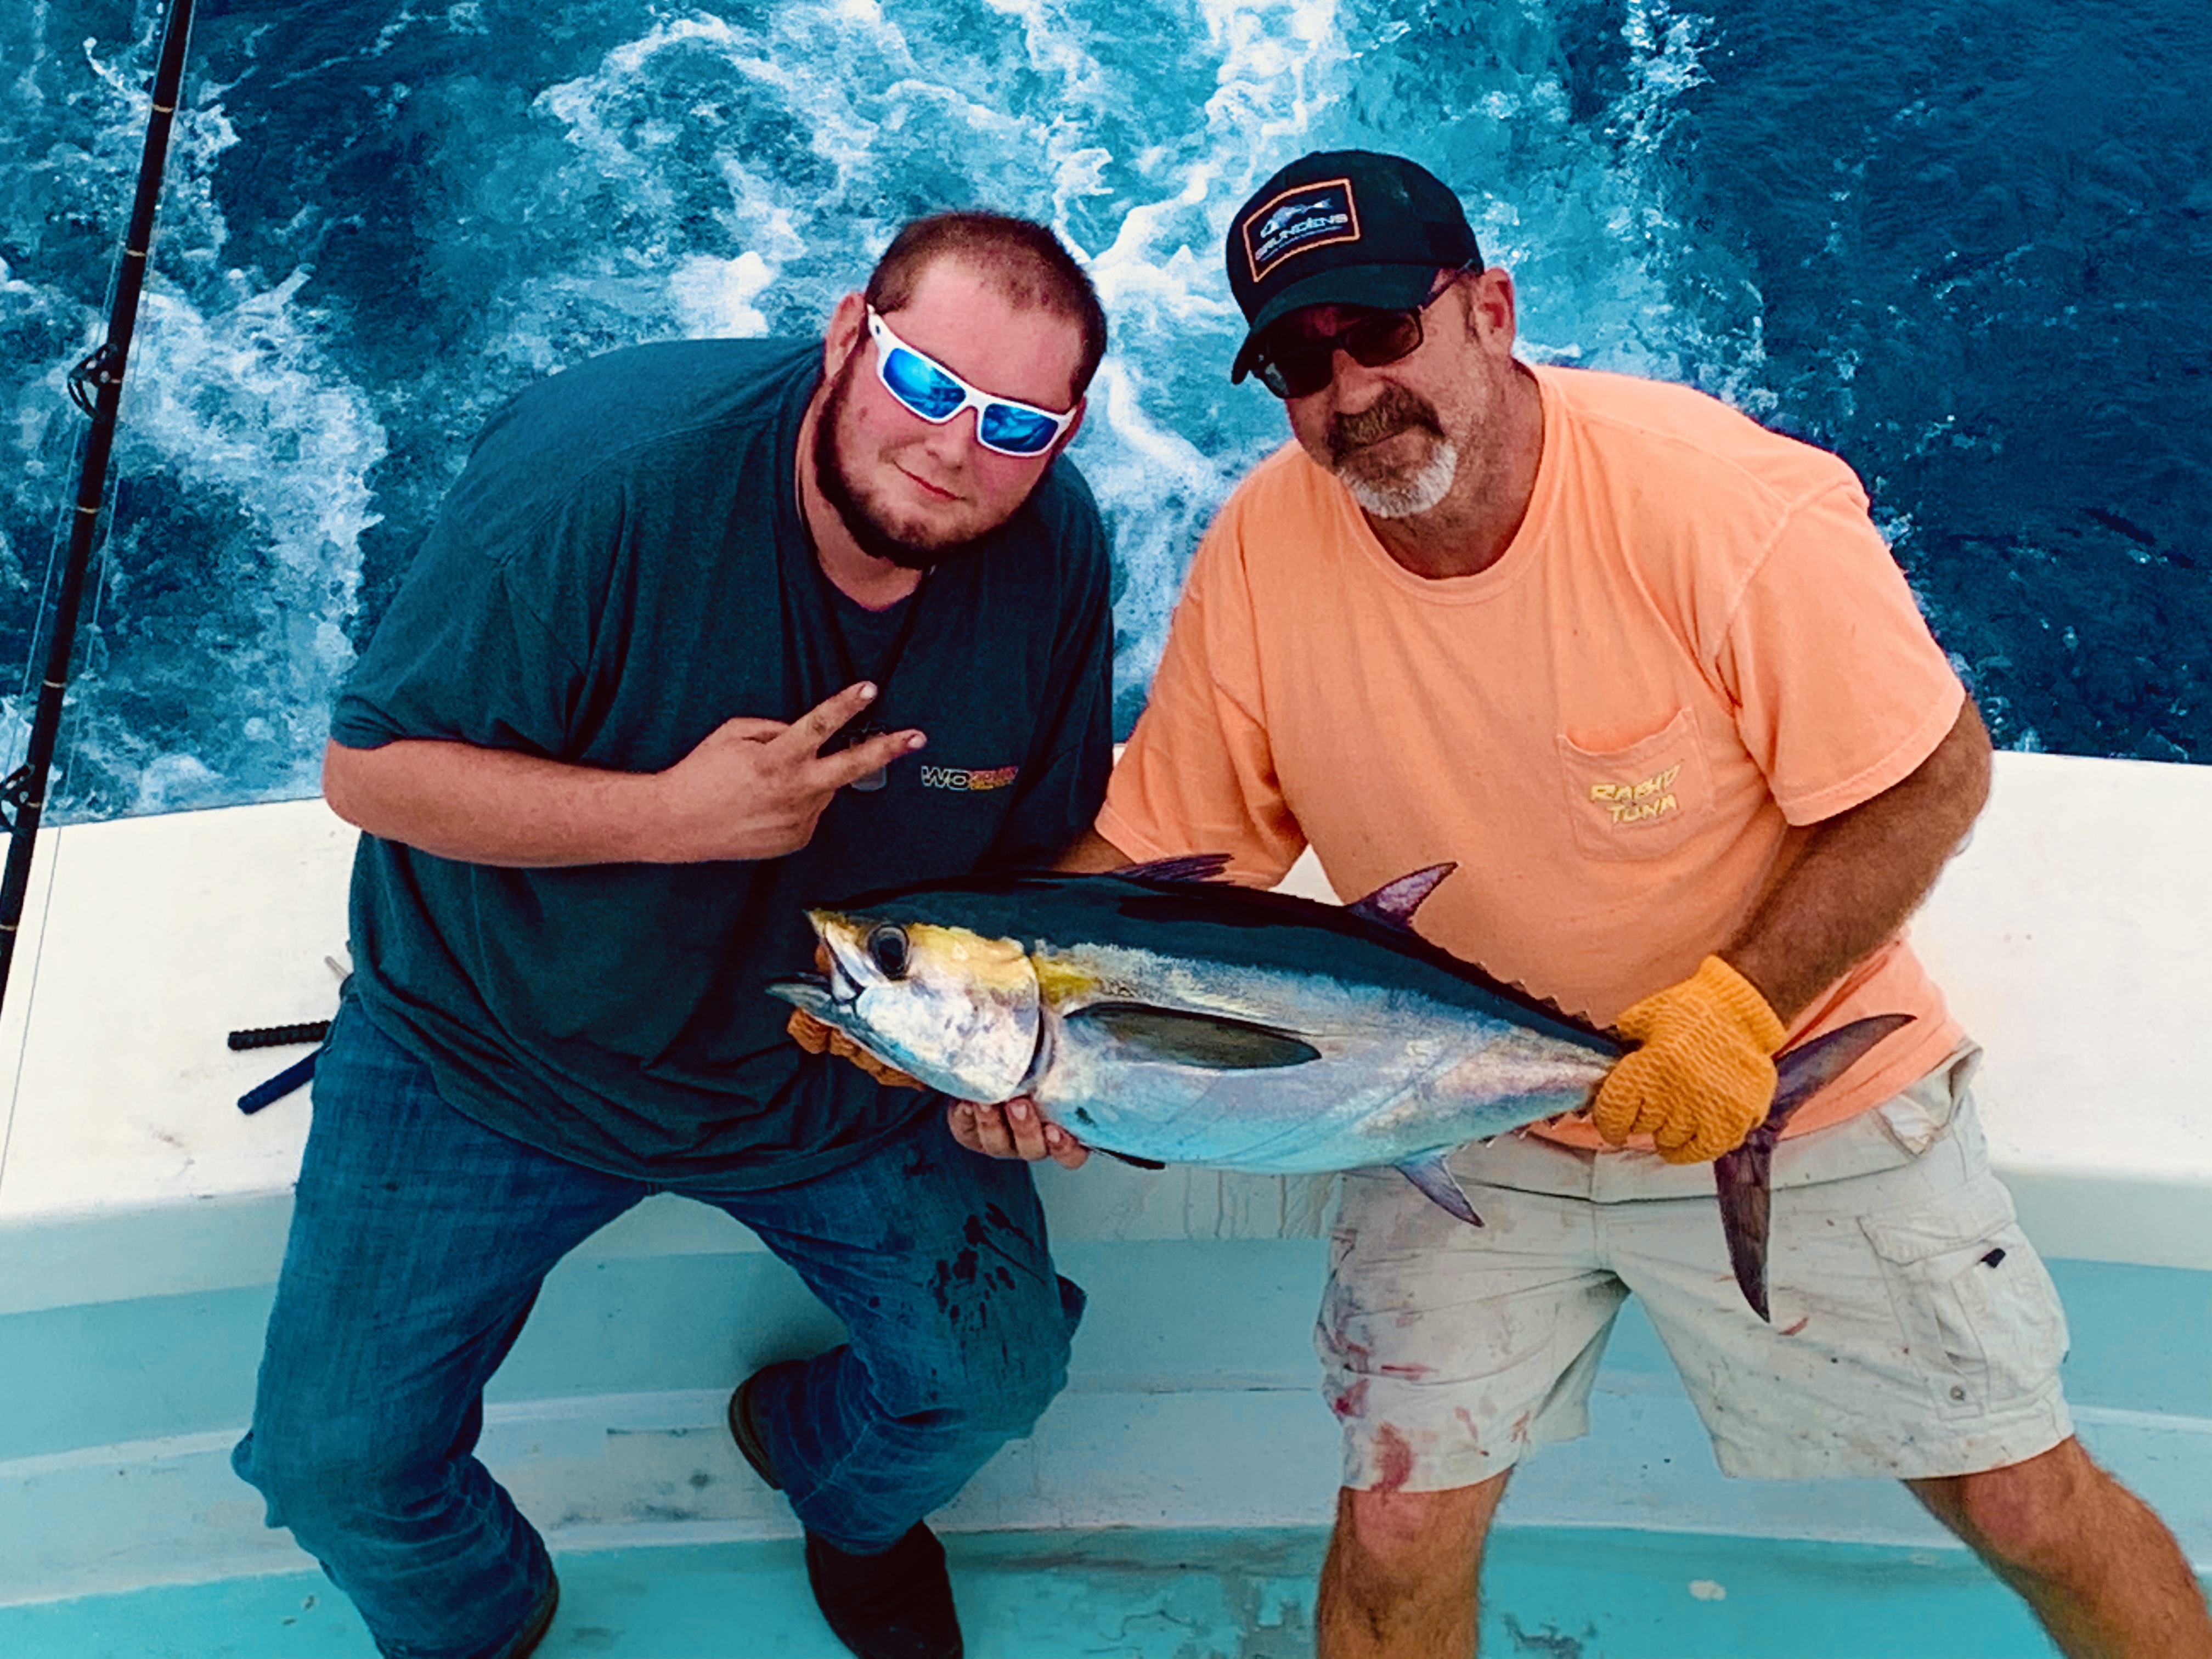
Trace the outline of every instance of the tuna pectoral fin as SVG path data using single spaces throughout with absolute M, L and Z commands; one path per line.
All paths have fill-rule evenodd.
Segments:
M 1886 1037 L 1911 1022 L 1909 1015 L 1883 1015 L 1860 1019 L 1785 1051 L 1777 1058 L 1778 1087 L 1766 1118 L 1740 1146 L 1714 1161 L 1715 1181 L 1724 1236 L 1734 1275 L 1748 1304 L 1763 1321 L 1770 1321 L 1766 1268 L 1771 1218 L 1772 1155 L 1782 1130 L 1797 1109 Z
M 1462 1221 L 1478 1227 L 1485 1225 L 1445 1162 L 1444 1154 L 1438 1152 L 1395 1165 L 1411 1183 L 1441 1207 Z
M 1066 1017 L 1068 1025 L 1088 1024 L 1103 1032 L 1133 1060 L 1173 1063 L 1217 1070 L 1270 1069 L 1296 1066 L 1320 1058 L 1320 1050 L 1293 1034 L 1267 1026 L 1227 1018 L 1127 1003 L 1101 1003 L 1078 1010 Z

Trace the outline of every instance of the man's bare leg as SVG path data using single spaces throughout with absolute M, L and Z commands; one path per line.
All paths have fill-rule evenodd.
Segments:
M 2024 1598 L 2061 1650 L 2072 1659 L 2212 1659 L 2212 1623 L 2203 1595 L 2175 1540 L 2151 1510 L 2090 1460 L 2077 1441 L 2069 1438 L 2050 1451 L 2021 1463 L 1966 1476 L 1906 1483 L 1921 1502 Z
M 1342 1490 L 1340 1495 L 1335 1527 L 1321 1577 L 1317 1609 L 1318 1659 L 1471 1659 L 1476 1646 L 1477 1576 L 1489 1527 L 1509 1475 L 1503 1473 L 1475 1486 L 1427 1492 Z

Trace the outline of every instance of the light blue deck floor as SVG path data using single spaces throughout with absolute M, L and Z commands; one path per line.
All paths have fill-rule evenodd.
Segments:
M 1487 1659 L 2046 1659 L 2053 1651 L 2018 1604 L 1963 1553 L 1620 1532 L 1502 1528 L 1492 1547 L 1482 1640 Z M 1312 1589 L 1324 1535 L 1305 1529 L 1237 1532 L 1117 1531 L 975 1534 L 948 1539 L 972 1659 L 1310 1659 Z M 807 1600 L 796 1541 L 580 1551 L 559 1557 L 563 1603 L 542 1659 L 847 1659 Z M 348 1605 L 319 1575 L 284 1575 L 0 1610 L 0 1652 L 11 1659 L 374 1659 L 374 1647 Z

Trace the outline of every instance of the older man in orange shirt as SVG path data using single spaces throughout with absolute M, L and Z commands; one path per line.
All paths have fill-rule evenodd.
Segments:
M 1470 1655 L 1483 1541 L 1514 1463 L 1533 1446 L 1584 1432 L 1590 1381 L 1620 1303 L 1641 1295 L 1732 1475 L 1895 1475 L 2022 1595 L 2068 1654 L 2212 1657 L 2205 1603 L 2172 1536 L 2078 1446 L 2057 1380 L 2065 1328 L 2052 1287 L 1991 1173 L 1966 1086 L 1976 1057 L 1905 942 L 1902 927 L 1985 799 L 1990 746 L 1982 722 L 1922 620 L 1847 465 L 1682 387 L 1517 361 L 1512 280 L 1483 262 L 1454 193 L 1409 161 L 1346 151 L 1302 157 L 1267 182 L 1231 224 L 1230 280 L 1251 328 L 1234 364 L 1284 398 L 1293 436 L 1231 496 L 1197 555 L 1152 693 L 1077 868 L 1220 850 L 1239 879 L 1270 884 L 1310 844 L 1338 891 L 1366 892 L 1415 867 L 1457 862 L 1420 917 L 1434 941 L 1634 1040 L 1586 1117 L 1458 1152 L 1450 1166 L 1491 1225 L 1468 1229 L 1389 1170 L 1346 1176 L 1337 1255 L 1316 1335 L 1345 1435 L 1345 1477 L 1317 1614 L 1322 1659 Z M 1771 1325 L 1744 1309 L 1723 1253 L 1707 1164 L 1763 1118 L 1782 1046 L 1871 1012 L 1916 1016 L 1802 1109 L 1777 1153 Z M 981 1151 L 1078 1164 L 1084 1150 L 1020 1102 L 953 1108 L 954 1133 Z

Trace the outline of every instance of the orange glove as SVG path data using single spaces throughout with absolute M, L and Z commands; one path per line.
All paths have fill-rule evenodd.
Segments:
M 838 1030 L 794 1007 L 787 1024 L 787 1031 L 801 1048 L 811 1054 L 829 1052 L 851 1062 L 884 1085 L 921 1090 L 927 1086 L 909 1075 L 880 1060 Z
M 1771 1056 L 1783 1042 L 1786 1030 L 1759 991 L 1718 956 L 1707 956 L 1694 975 L 1632 1006 L 1615 1022 L 1619 1035 L 1640 1045 L 1620 1060 L 1601 1085 L 1591 1109 L 1591 1121 L 1606 1140 L 1619 1146 L 1634 1133 L 1648 1133 L 1664 1161 L 1679 1164 L 1710 1161 L 1735 1148 L 1763 1121 L 1771 1103 L 1778 1074 Z

